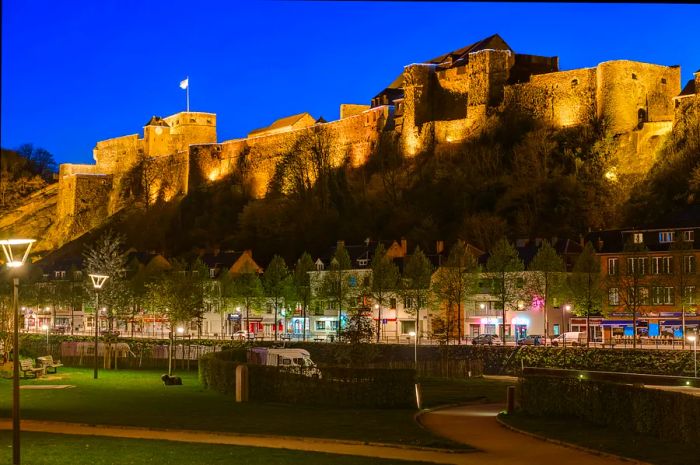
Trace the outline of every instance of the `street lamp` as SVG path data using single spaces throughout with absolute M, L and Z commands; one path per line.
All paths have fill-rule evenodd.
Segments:
M 687 337 L 688 340 L 693 343 L 694 359 L 694 377 L 696 378 L 698 377 L 697 372 L 697 336 L 695 335 L 691 335 Z
M 18 300 L 19 278 L 16 274 L 13 278 L 13 362 L 13 461 L 13 465 L 20 465 L 20 416 L 19 377 L 19 307 Z M 0 246 L 5 257 L 7 267 L 11 269 L 16 269 L 21 267 L 25 263 L 35 239 L 11 239 L 0 241 Z
M 89 274 L 92 284 L 96 294 L 96 299 L 94 323 L 95 328 L 94 347 L 94 379 L 98 379 L 98 363 L 97 359 L 99 330 L 98 326 L 99 314 L 99 292 L 109 277 L 107 275 L 93 274 Z
M 411 331 L 410 333 L 409 331 L 409 336 L 414 338 L 414 367 L 417 371 L 417 334 L 415 331 Z

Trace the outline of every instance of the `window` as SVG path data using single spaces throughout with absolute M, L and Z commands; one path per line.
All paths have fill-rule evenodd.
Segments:
M 403 301 L 403 305 L 404 309 L 411 309 L 413 305 L 413 299 L 409 297 L 404 297 Z
M 576 87 L 578 84 L 578 79 L 573 79 L 571 82 L 571 87 Z
M 672 305 L 674 298 L 674 287 L 654 287 L 652 291 L 652 303 L 655 305 Z
M 215 278 L 216 276 L 216 268 L 210 268 L 209 270 L 209 274 L 210 278 Z
M 64 271 L 55 271 L 55 278 L 65 278 L 66 272 Z
M 684 292 L 683 296 L 686 304 L 692 305 L 696 303 L 695 295 L 696 291 L 696 287 L 694 286 L 687 286 L 684 288 Z
M 337 330 L 338 326 L 338 321 L 336 320 L 332 320 L 334 321 L 330 321 L 330 326 L 331 330 Z
M 637 80 L 637 75 L 634 73 L 632 73 L 632 78 L 633 80 Z
M 324 269 L 324 265 L 320 260 L 316 262 L 316 270 L 319 271 L 323 271 Z
M 690 256 L 683 256 L 683 272 L 687 274 L 692 274 L 696 272 L 696 257 L 692 255 L 688 255 Z
M 74 271 L 74 278 L 77 280 L 82 279 L 82 271 L 77 270 L 79 271 Z
M 324 321 L 316 321 L 315 323 L 317 332 L 318 331 L 322 331 L 326 329 L 326 322 Z
M 417 323 L 413 320 L 409 321 L 401 321 L 401 334 L 407 334 L 411 332 L 415 332 L 416 331 L 416 327 L 415 323 Z
M 668 243 L 673 242 L 674 238 L 674 232 L 666 231 L 664 232 L 660 232 L 659 235 L 659 242 L 662 243 Z
M 627 258 L 627 275 L 646 275 L 646 267 L 647 269 L 646 263 L 647 259 L 642 257 L 636 257 L 632 258 Z
M 396 309 L 397 299 L 395 298 L 390 298 L 390 308 L 392 309 Z
M 651 257 L 651 274 L 672 274 L 673 266 L 673 261 L 672 257 Z
M 609 290 L 608 301 L 609 305 L 614 306 L 620 305 L 619 304 L 619 289 L 617 288 L 610 288 Z
M 693 230 L 689 230 L 687 231 L 683 231 L 683 240 L 687 242 L 693 242 L 694 240 L 694 232 Z
M 608 258 L 607 265 L 608 263 L 608 275 L 612 276 L 620 274 L 619 273 L 619 262 L 618 258 Z
M 357 262 L 358 262 L 358 266 L 362 267 L 366 267 L 368 265 L 369 261 L 368 259 L 358 259 Z
M 633 233 L 633 242 L 636 244 L 643 243 L 643 233 Z
M 665 78 L 661 78 L 661 84 L 666 84 L 667 82 Z
M 273 305 L 270 303 L 266 303 L 266 313 L 271 314 L 273 311 Z
M 628 290 L 629 303 L 640 305 L 649 305 L 649 289 L 644 287 L 630 287 Z
M 522 289 L 524 286 L 524 278 L 520 277 L 519 276 L 516 280 L 516 286 L 518 289 Z
M 484 327 L 484 333 L 487 334 L 496 334 L 496 325 L 494 324 L 485 324 Z
M 348 283 L 350 287 L 356 287 L 357 285 L 357 277 L 353 275 L 348 277 Z

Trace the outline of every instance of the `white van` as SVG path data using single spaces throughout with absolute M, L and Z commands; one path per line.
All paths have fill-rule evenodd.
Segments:
M 252 347 L 248 350 L 247 357 L 248 363 L 262 365 L 275 366 L 288 371 L 299 372 L 307 376 L 316 377 L 321 377 L 320 371 L 311 359 L 308 351 L 303 349 L 293 348 L 286 349 L 282 348 Z
M 554 346 L 578 346 L 586 344 L 586 332 L 566 332 L 551 340 L 551 344 Z

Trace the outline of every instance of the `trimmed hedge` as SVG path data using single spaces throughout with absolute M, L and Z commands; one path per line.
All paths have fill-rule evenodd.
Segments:
M 246 351 L 243 347 L 235 349 L 218 352 L 209 353 L 201 357 L 199 361 L 198 371 L 200 383 L 207 389 L 212 389 L 225 394 L 230 394 L 235 393 L 236 382 L 235 377 L 235 370 L 237 365 L 246 362 Z
M 319 405 L 338 408 L 410 408 L 415 406 L 414 388 L 415 380 L 415 371 L 410 369 L 364 369 L 333 367 L 322 368 L 322 378 L 317 378 L 281 371 L 275 367 L 253 365 L 249 365 L 250 398 L 257 401 L 276 402 L 310 405 Z
M 630 385 L 605 382 L 541 376 L 526 376 L 520 384 L 521 409 L 528 414 L 543 416 L 548 415 L 572 416 L 592 423 L 655 436 L 662 439 L 696 443 L 700 440 L 700 397 L 681 392 L 652 389 Z
M 529 346 L 517 347 L 458 345 L 454 346 L 418 346 L 418 358 L 421 363 L 445 364 L 449 360 L 472 360 L 482 363 L 484 374 L 519 374 L 522 366 L 549 368 L 561 368 L 598 371 L 611 371 L 680 376 L 689 376 L 693 374 L 693 352 L 688 350 L 636 349 L 625 349 L 538 347 Z M 397 361 L 413 361 L 415 348 L 411 345 L 390 344 L 384 345 L 366 344 L 356 348 L 346 344 L 310 343 L 291 343 L 287 347 L 300 347 L 309 351 L 313 360 L 320 365 L 368 366 L 381 367 Z M 351 351 L 366 356 L 347 363 Z

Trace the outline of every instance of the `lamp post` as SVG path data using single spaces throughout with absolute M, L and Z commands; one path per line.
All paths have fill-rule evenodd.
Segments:
M 45 324 L 41 326 L 43 330 L 46 331 L 46 335 L 47 353 L 49 350 L 49 326 Z
M 417 371 L 417 334 L 415 331 L 411 331 L 410 333 L 409 331 L 409 336 L 414 338 L 414 367 Z
M 18 301 L 19 279 L 16 274 L 13 277 L 13 411 L 12 415 L 13 421 L 13 465 L 20 465 L 20 407 L 19 384 L 19 305 Z M 0 241 L 0 245 L 6 260 L 6 266 L 11 269 L 16 269 L 21 267 L 26 261 L 33 243 L 35 239 L 11 239 Z
M 94 323 L 95 328 L 94 341 L 94 379 L 98 379 L 98 363 L 97 359 L 99 330 L 98 324 L 99 316 L 99 292 L 108 278 L 108 275 L 93 274 L 89 274 L 92 284 L 96 294 L 96 301 Z
M 688 341 L 692 342 L 693 344 L 694 358 L 694 377 L 697 378 L 697 336 L 695 335 L 691 335 L 687 337 Z

